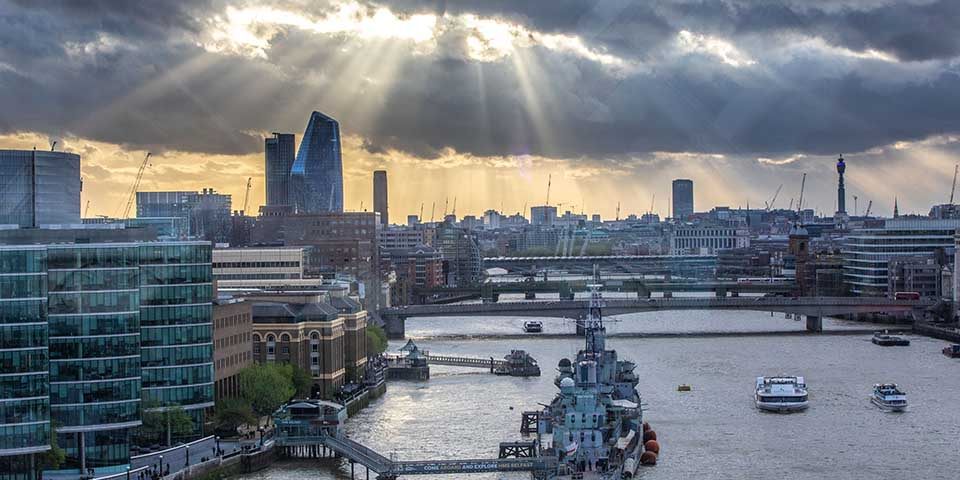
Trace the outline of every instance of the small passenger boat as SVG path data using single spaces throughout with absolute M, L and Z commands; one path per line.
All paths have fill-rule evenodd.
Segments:
M 873 393 L 871 397 L 871 402 L 882 409 L 890 411 L 899 412 L 904 411 L 907 406 L 906 394 L 895 384 L 890 383 L 878 384 L 874 385 Z
M 902 336 L 889 334 L 885 329 L 883 332 L 875 332 L 872 338 L 872 342 L 877 345 L 884 346 L 910 346 L 910 341 Z
M 805 410 L 808 406 L 808 394 L 806 385 L 803 377 L 785 376 L 777 376 L 773 377 L 757 377 L 755 402 L 758 409 L 775 412 L 791 412 Z
M 953 344 L 943 348 L 942 353 L 946 356 L 952 358 L 960 358 L 960 344 Z
M 543 328 L 542 322 L 538 321 L 528 321 L 524 323 L 524 331 L 527 333 L 541 333 Z

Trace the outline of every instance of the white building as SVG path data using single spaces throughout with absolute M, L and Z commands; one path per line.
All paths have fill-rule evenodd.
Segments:
M 750 246 L 750 237 L 748 229 L 739 227 L 713 226 L 689 225 L 680 225 L 673 228 L 669 233 L 670 251 L 672 255 L 713 255 L 719 250 L 727 249 L 746 248 Z
M 898 218 L 886 220 L 882 228 L 873 228 L 854 231 L 847 237 L 842 251 L 844 259 L 844 280 L 853 294 L 867 296 L 886 296 L 888 292 L 888 268 L 890 260 L 907 257 L 929 258 L 934 259 L 941 255 L 946 263 L 955 253 L 955 233 L 960 227 L 960 219 Z
M 392 227 L 378 230 L 378 241 L 380 249 L 410 249 L 425 244 L 425 234 L 424 229 L 416 228 L 402 228 Z
M 307 247 L 254 247 L 252 248 L 218 248 L 213 250 L 212 257 L 213 276 L 217 283 L 217 288 L 221 290 L 244 289 L 294 289 L 315 288 L 321 284 L 322 278 L 304 278 L 304 269 L 307 257 Z

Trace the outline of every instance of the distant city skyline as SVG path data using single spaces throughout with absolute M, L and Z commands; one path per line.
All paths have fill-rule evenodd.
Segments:
M 800 173 L 807 172 L 809 205 L 827 216 L 837 209 L 835 159 L 842 153 L 848 161 L 846 210 L 853 215 L 855 194 L 861 211 L 871 199 L 875 214 L 890 216 L 896 195 L 902 212 L 926 213 L 930 205 L 946 202 L 960 145 L 960 78 L 955 73 L 960 47 L 936 26 L 959 22 L 955 1 L 933 0 L 919 4 L 835 0 L 816 4 L 787 0 L 779 8 L 738 0 L 708 8 L 693 8 L 686 2 L 547 2 L 461 2 L 439 11 L 430 3 L 339 0 L 292 10 L 287 3 L 141 4 L 124 8 L 0 0 L 10 36 L 0 55 L 0 148 L 48 148 L 48 141 L 83 157 L 83 205 L 90 201 L 90 214 L 111 215 L 131 184 L 146 150 L 155 156 L 142 181 L 144 190 L 198 190 L 209 186 L 242 200 L 247 177 L 254 177 L 250 210 L 264 203 L 263 141 L 275 131 L 299 133 L 312 110 L 337 118 L 341 128 L 344 210 L 372 209 L 371 172 L 380 168 L 390 173 L 390 203 L 395 221 L 436 203 L 438 218 L 446 201 L 458 197 L 458 213 L 480 214 L 490 208 L 514 213 L 544 202 L 547 176 L 553 174 L 552 204 L 612 219 L 619 201 L 622 212 L 644 214 L 656 193 L 655 214 L 667 216 L 672 178 L 689 178 L 695 182 L 697 210 L 716 205 L 761 207 L 781 183 L 780 207 L 798 194 Z

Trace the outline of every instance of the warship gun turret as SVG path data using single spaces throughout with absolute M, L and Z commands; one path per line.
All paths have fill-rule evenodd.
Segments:
M 656 433 L 644 422 L 640 395 L 637 390 L 638 378 L 634 371 L 636 365 L 632 362 L 618 359 L 617 351 L 606 349 L 606 330 L 603 324 L 602 314 L 603 300 L 598 285 L 590 285 L 591 295 L 588 313 L 582 324 L 585 335 L 585 348 L 578 353 L 575 360 L 563 359 L 559 362 L 556 383 L 560 391 L 549 405 L 540 412 L 537 428 L 539 442 L 539 454 L 556 460 L 557 470 L 551 478 L 560 479 L 611 479 L 632 478 L 641 464 L 656 464 L 660 447 L 656 440 Z

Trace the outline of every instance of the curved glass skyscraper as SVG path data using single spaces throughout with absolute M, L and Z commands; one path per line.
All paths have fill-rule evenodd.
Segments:
M 298 213 L 343 212 L 343 182 L 341 148 L 339 125 L 337 121 L 315 110 L 311 116 L 305 131 L 295 160 L 291 170 L 291 187 Z

